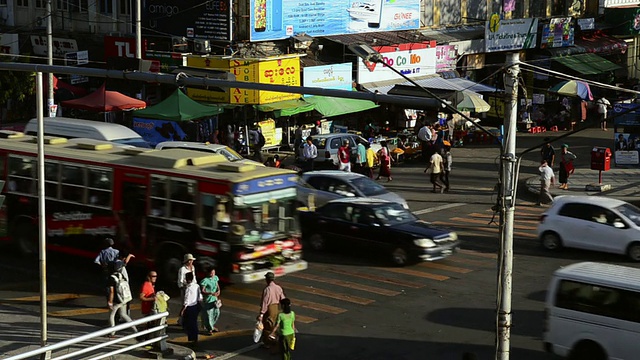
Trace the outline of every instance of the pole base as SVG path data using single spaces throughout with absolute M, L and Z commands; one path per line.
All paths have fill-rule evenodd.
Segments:
M 609 184 L 589 184 L 585 186 L 585 191 L 594 192 L 601 192 L 608 191 L 612 189 L 612 186 Z

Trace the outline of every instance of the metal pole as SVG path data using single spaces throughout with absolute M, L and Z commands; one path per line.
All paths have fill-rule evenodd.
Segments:
M 501 250 L 499 258 L 499 270 L 497 308 L 497 324 L 498 330 L 496 356 L 496 360 L 508 360 L 510 353 L 510 334 L 512 310 L 511 306 L 513 259 L 513 228 L 516 196 L 515 192 L 516 184 L 516 173 L 515 169 L 516 157 L 516 134 L 518 81 L 519 69 L 518 65 L 519 59 L 519 53 L 509 53 L 505 63 L 507 67 L 505 77 L 505 94 L 504 143 L 502 159 L 502 175 L 501 200 L 502 220 L 501 225 L 502 229 Z
M 53 49 L 52 26 L 52 0 L 47 0 L 46 6 L 47 16 L 47 52 L 48 58 L 47 65 L 53 65 Z M 48 100 L 47 115 L 50 110 L 52 105 L 54 105 L 54 94 L 53 73 L 49 71 L 48 76 Z
M 136 58 L 138 59 L 142 59 L 142 40 L 141 17 L 141 1 L 143 0 L 135 0 L 136 8 L 135 13 L 136 11 L 136 20 L 135 18 L 136 24 Z
M 37 163 L 38 169 L 38 183 L 39 233 L 39 259 L 40 281 L 40 305 L 41 327 L 41 346 L 47 346 L 47 296 L 46 273 L 46 247 L 45 238 L 46 234 L 45 223 L 45 202 L 44 155 L 44 134 L 43 113 L 44 109 L 43 102 L 43 81 L 42 72 L 37 72 L 36 79 L 36 101 L 38 125 L 37 143 L 38 145 L 38 159 Z M 51 359 L 51 352 L 46 352 L 41 355 L 40 360 Z

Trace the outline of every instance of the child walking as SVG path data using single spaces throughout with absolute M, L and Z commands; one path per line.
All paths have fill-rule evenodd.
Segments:
M 287 298 L 285 298 L 280 301 L 280 306 L 282 311 L 279 315 L 273 331 L 270 335 L 271 337 L 275 336 L 276 331 L 279 331 L 280 338 L 279 341 L 283 360 L 291 360 L 292 358 L 291 353 L 295 346 L 295 334 L 296 330 L 295 325 L 295 314 L 291 309 L 291 301 Z

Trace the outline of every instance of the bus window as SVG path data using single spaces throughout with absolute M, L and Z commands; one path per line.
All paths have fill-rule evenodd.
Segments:
M 111 204 L 112 175 L 110 170 L 106 169 L 88 168 L 88 201 L 89 205 L 104 207 L 109 207 Z
M 228 197 L 222 197 L 209 194 L 201 194 L 201 207 L 202 227 L 215 228 L 221 229 L 227 227 L 230 222 L 230 205 Z
M 8 191 L 26 194 L 35 194 L 35 182 L 33 181 L 35 168 L 34 166 L 36 162 L 34 158 L 9 157 L 9 178 Z
M 261 238 L 272 237 L 274 233 L 278 233 L 289 234 L 297 231 L 297 223 L 295 217 L 295 211 L 296 209 L 294 200 L 276 200 L 256 206 L 240 207 L 234 208 L 232 219 L 232 224 L 241 225 L 245 230 L 247 235 L 244 236 L 245 240 L 254 241 L 253 233 L 265 232 Z
M 84 169 L 78 166 L 63 164 L 61 167 L 61 199 L 80 203 L 84 203 Z
M 170 205 L 171 217 L 186 220 L 193 220 L 194 214 L 194 194 L 195 186 L 194 182 L 184 181 L 174 179 L 170 179 L 169 185 L 171 192 Z
M 59 195 L 58 191 L 59 189 L 59 165 L 57 162 L 53 162 L 45 161 L 45 193 L 46 197 L 50 198 L 57 199 Z
M 168 179 L 165 177 L 156 176 L 152 176 L 151 183 L 151 209 L 150 216 L 163 217 L 167 216 L 167 186 Z

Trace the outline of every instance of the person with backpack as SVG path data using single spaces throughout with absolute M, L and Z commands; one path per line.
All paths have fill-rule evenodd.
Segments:
M 122 273 L 121 271 L 124 267 L 124 261 L 117 260 L 112 263 L 112 272 L 109 279 L 109 292 L 108 305 L 110 310 L 109 319 L 109 323 L 111 327 L 115 327 L 115 318 L 117 313 L 120 318 L 126 322 L 131 322 L 132 320 L 127 313 L 126 309 L 128 303 L 132 300 L 132 296 L 128 281 Z M 115 337 L 115 331 L 108 336 L 112 338 Z M 135 326 L 133 328 L 134 332 L 139 332 Z

